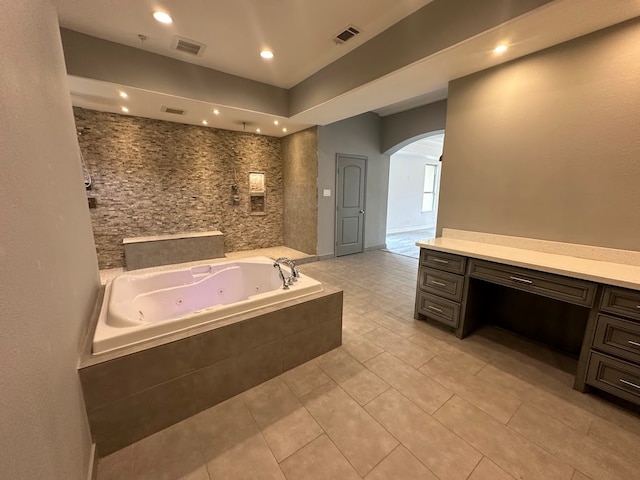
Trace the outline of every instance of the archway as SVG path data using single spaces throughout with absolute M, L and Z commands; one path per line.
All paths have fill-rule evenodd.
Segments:
M 440 130 L 425 134 L 406 142 L 390 156 L 390 160 L 386 234 L 386 248 L 391 252 L 418 258 L 420 249 L 414 245 L 416 241 L 435 237 L 441 167 L 441 158 L 444 141 L 444 131 Z

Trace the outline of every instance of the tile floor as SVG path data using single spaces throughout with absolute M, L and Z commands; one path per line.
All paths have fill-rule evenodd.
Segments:
M 415 244 L 417 241 L 435 238 L 435 228 L 429 228 L 414 231 L 390 234 L 386 234 L 386 251 L 415 258 L 419 258 L 419 248 Z
M 461 342 L 448 332 L 412 318 L 417 261 L 408 257 L 376 251 L 304 265 L 301 272 L 344 288 L 343 346 L 246 392 L 104 458 L 99 463 L 98 480 L 151 479 L 180 480 L 251 479 L 354 479 L 501 480 L 505 479 L 627 480 L 640 479 L 640 418 L 596 396 L 571 390 L 573 361 L 529 341 L 487 326 Z

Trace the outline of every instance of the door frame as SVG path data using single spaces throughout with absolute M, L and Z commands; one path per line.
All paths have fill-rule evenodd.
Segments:
M 365 250 L 365 237 L 367 209 L 366 206 L 367 182 L 368 172 L 368 157 L 363 155 L 346 154 L 342 153 L 336 153 L 335 158 L 335 189 L 334 220 L 334 257 L 338 256 L 337 248 L 338 246 L 338 223 L 339 219 L 338 215 L 339 203 L 338 191 L 339 179 L 338 174 L 339 170 L 338 165 L 339 158 L 354 158 L 364 161 L 363 209 L 364 211 L 362 222 L 362 250 L 355 253 L 363 253 Z

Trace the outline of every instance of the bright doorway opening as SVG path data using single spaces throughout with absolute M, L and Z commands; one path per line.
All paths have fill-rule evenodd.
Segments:
M 387 251 L 418 258 L 420 249 L 414 245 L 416 241 L 435 238 L 441 169 L 441 159 L 444 141 L 444 132 L 426 136 L 400 149 L 390 157 L 389 187 L 387 211 L 386 240 Z

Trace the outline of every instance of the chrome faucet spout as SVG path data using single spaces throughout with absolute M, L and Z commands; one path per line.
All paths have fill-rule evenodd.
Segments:
M 276 260 L 276 263 L 284 263 L 289 267 L 291 271 L 290 284 L 293 282 L 297 281 L 300 276 L 300 274 L 296 266 L 294 261 L 289 259 L 286 257 L 281 257 Z
M 278 261 L 275 261 L 273 265 L 274 268 L 277 268 L 280 278 L 283 283 L 283 289 L 285 290 L 289 289 L 289 282 L 287 278 L 286 278 Z

